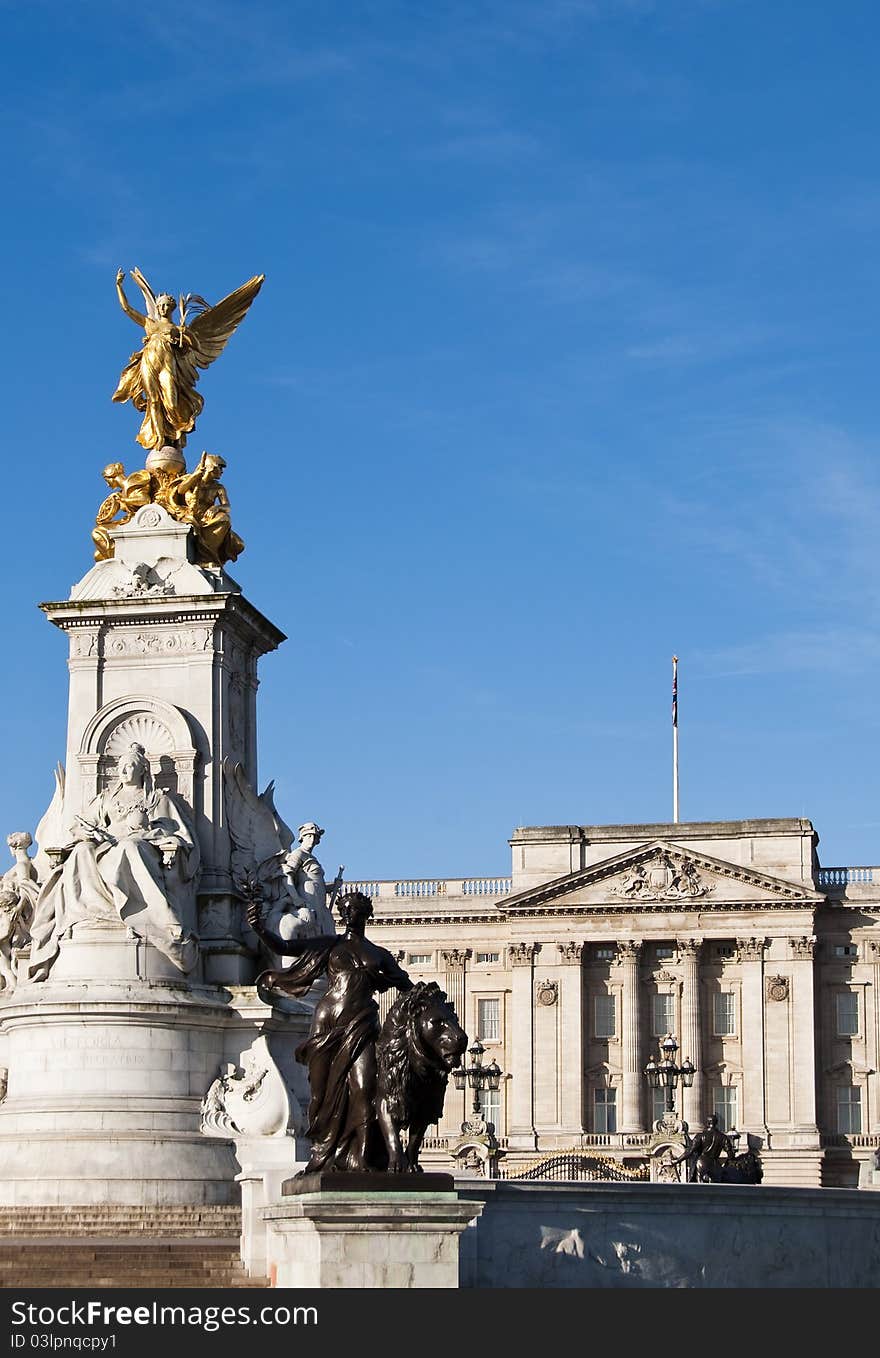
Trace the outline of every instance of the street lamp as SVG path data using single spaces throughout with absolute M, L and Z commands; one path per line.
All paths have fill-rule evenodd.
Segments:
M 473 1092 L 472 1122 L 482 1122 L 481 1092 L 484 1088 L 490 1091 L 497 1091 L 500 1086 L 502 1071 L 495 1061 L 484 1067 L 482 1063 L 485 1050 L 478 1038 L 467 1052 L 471 1063 L 469 1067 L 456 1069 L 452 1072 L 455 1088 L 463 1092 L 469 1084 Z
M 684 1088 L 692 1087 L 696 1069 L 687 1057 L 679 1067 L 674 1060 L 679 1047 L 673 1035 L 668 1035 L 660 1045 L 659 1061 L 650 1058 L 644 1071 L 651 1089 L 665 1089 L 665 1110 L 667 1114 L 675 1114 L 675 1091 L 680 1080 Z

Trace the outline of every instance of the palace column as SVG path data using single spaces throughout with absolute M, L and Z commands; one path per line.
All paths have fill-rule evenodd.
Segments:
M 584 1014 L 583 1010 L 584 990 L 582 965 L 583 945 L 580 941 L 568 941 L 557 945 L 562 965 L 560 987 L 561 1058 L 560 1063 L 561 1086 L 560 1107 L 560 1122 L 565 1132 L 576 1136 L 584 1131 Z
M 440 955 L 445 971 L 444 989 L 463 1027 L 467 1026 L 465 979 L 466 962 L 470 955 L 470 949 L 445 949 Z
M 742 1022 L 741 1043 L 743 1076 L 742 1105 L 738 1114 L 738 1126 L 752 1129 L 767 1136 L 765 1089 L 764 957 L 766 940 L 762 938 L 737 939 L 737 944 L 741 973 L 741 1006 Z
M 629 1134 L 645 1131 L 642 1113 L 642 1086 L 644 1082 L 640 1056 L 639 958 L 642 946 L 641 941 L 625 941 L 618 944 L 618 962 L 622 969 L 622 1005 L 621 1028 L 622 1060 L 622 1103 L 620 1132 Z
M 876 1072 L 880 1061 L 880 1051 L 878 1047 L 878 1008 L 880 1004 L 880 940 L 868 939 L 868 956 L 873 965 L 873 983 L 866 992 L 866 1012 L 870 1003 L 873 1010 L 873 1015 L 869 1022 L 867 1011 L 865 1023 L 868 1042 L 866 1054 L 868 1064 Z M 875 1073 L 867 1083 L 865 1128 L 869 1134 L 876 1134 L 880 1129 L 880 1095 L 878 1095 L 878 1075 Z
M 511 1060 L 509 1146 L 513 1149 L 536 1149 L 537 1143 L 534 1119 L 534 961 L 539 945 L 531 942 L 518 942 L 508 946 L 508 960 L 512 970 L 511 985 Z
M 690 939 L 678 942 L 678 951 L 683 970 L 681 1044 L 678 1055 L 679 1064 L 686 1058 L 690 1059 L 696 1070 L 693 1087 L 682 1092 L 682 1116 L 692 1131 L 702 1128 L 705 1119 L 704 1098 L 705 1078 L 703 1066 L 702 1028 L 700 1006 L 699 960 L 702 939 Z
M 792 1081 L 794 1092 L 793 1124 L 795 1129 L 791 1144 L 818 1148 L 818 1136 L 816 1098 L 816 1067 L 814 965 L 816 938 L 810 937 L 789 938 L 792 961 L 792 1069 L 799 1077 Z

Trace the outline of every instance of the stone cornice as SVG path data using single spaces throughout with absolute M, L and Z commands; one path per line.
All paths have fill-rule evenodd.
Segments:
M 263 652 L 276 649 L 287 637 L 240 593 L 226 592 L 204 595 L 159 596 L 154 599 L 85 600 L 81 599 L 45 602 L 38 605 L 49 620 L 64 631 L 82 628 L 121 627 L 137 627 L 144 628 L 230 621 L 253 640 L 259 643 Z
M 555 905 L 546 904 L 525 908 L 519 907 L 509 913 L 516 918 L 550 918 L 557 920 L 567 916 L 575 918 L 603 917 L 609 921 L 609 928 L 621 929 L 621 916 L 654 914 L 667 915 L 673 912 L 707 914 L 711 911 L 722 914 L 733 913 L 764 913 L 777 911 L 788 903 L 777 900 L 759 901 L 730 901 L 710 906 L 698 902 L 696 907 L 680 904 L 676 906 L 666 902 L 621 906 L 610 903 Z M 370 929 L 378 927 L 429 926 L 482 924 L 500 925 L 508 923 L 507 911 L 500 907 L 494 914 L 469 914 L 462 913 L 374 916 L 370 923 Z M 802 907 L 809 906 L 812 902 L 801 902 Z

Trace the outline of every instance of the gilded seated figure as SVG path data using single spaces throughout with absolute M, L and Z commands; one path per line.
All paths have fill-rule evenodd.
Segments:
M 166 503 L 168 510 L 176 520 L 192 524 L 201 552 L 212 562 L 222 563 L 235 560 L 244 549 L 244 541 L 232 530 L 230 502 L 226 491 L 219 479 L 227 464 L 222 457 L 204 452 L 193 473 L 180 475 L 168 489 Z

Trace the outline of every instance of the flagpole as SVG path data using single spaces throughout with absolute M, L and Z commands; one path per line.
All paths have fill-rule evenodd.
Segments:
M 673 735 L 673 823 L 679 823 L 679 751 L 678 728 L 678 657 L 674 655 L 672 659 L 673 668 L 672 713 Z

